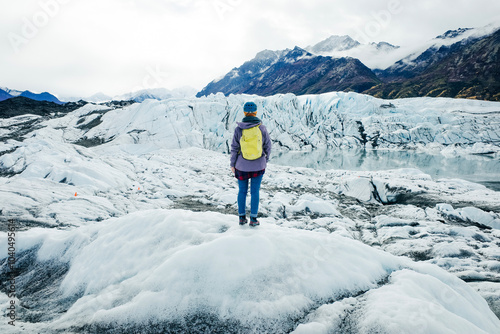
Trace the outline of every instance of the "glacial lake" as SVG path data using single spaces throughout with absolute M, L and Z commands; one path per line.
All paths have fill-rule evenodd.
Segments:
M 274 152 L 270 162 L 281 165 L 299 167 L 305 167 L 325 170 L 332 169 L 359 171 L 367 171 L 386 170 L 404 168 L 416 168 L 431 176 L 435 180 L 443 178 L 458 178 L 482 184 L 493 190 L 500 191 L 500 158 L 488 155 L 470 155 L 446 157 L 438 153 L 434 154 L 418 151 L 370 150 L 337 150 L 315 150 L 308 152 Z

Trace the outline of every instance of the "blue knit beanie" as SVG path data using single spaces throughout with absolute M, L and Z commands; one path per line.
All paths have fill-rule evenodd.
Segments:
M 257 113 L 257 105 L 253 102 L 246 102 L 243 108 L 244 113 L 247 114 L 252 114 Z

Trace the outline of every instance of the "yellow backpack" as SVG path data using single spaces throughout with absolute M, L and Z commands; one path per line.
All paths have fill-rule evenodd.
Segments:
M 262 155 L 262 133 L 260 129 L 260 125 L 247 129 L 243 129 L 242 134 L 240 141 L 241 152 L 244 159 L 249 160 L 254 160 L 259 159 Z

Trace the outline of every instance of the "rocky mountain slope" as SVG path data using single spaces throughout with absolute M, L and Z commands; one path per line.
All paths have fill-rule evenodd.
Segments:
M 428 42 L 428 46 L 425 46 L 423 50 L 418 50 L 407 55 L 390 66 L 385 69 L 374 69 L 374 73 L 385 82 L 402 81 L 416 77 L 433 65 L 439 62 L 453 52 L 459 51 L 461 47 L 468 45 L 490 34 L 476 32 L 472 29 L 465 28 L 461 28 L 456 30 L 451 30 L 435 38 Z
M 278 93 L 317 94 L 332 91 L 350 91 L 361 92 L 381 82 L 373 72 L 358 60 L 353 58 L 337 58 L 316 56 L 296 46 L 293 50 L 287 50 L 276 52 L 269 51 L 260 53 L 252 60 L 239 67 L 234 69 L 223 78 L 213 81 L 197 94 L 198 97 L 222 91 L 225 95 L 232 94 L 255 94 L 263 96 L 273 95 Z
M 365 93 L 384 98 L 393 98 L 427 96 L 432 96 L 464 98 L 500 101 L 500 30 L 491 35 L 471 42 L 460 42 L 447 47 L 442 47 L 437 50 L 428 50 L 418 57 L 412 66 L 396 66 L 379 74 L 385 83 L 367 90 Z

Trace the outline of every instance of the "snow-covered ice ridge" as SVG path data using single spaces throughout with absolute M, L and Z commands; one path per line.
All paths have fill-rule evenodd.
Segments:
M 65 141 L 76 141 L 84 137 L 106 141 L 113 140 L 125 144 L 151 143 L 163 148 L 199 147 L 227 153 L 236 121 L 241 119 L 244 101 L 255 100 L 259 107 L 259 114 L 269 130 L 276 149 L 299 150 L 323 147 L 351 148 L 355 147 L 413 149 L 420 148 L 456 151 L 457 146 L 461 146 L 468 153 L 491 153 L 498 154 L 500 145 L 500 103 L 494 102 L 449 99 L 445 98 L 417 98 L 394 100 L 383 100 L 360 94 L 336 92 L 319 95 L 297 96 L 290 94 L 264 98 L 252 96 L 233 95 L 226 97 L 220 94 L 198 99 L 173 99 L 162 101 L 149 100 L 123 109 L 111 110 L 102 115 L 90 106 L 53 122 L 52 127 L 61 127 Z M 102 123 L 87 130 L 86 124 L 94 125 L 97 120 Z
M 363 172 L 311 169 L 270 165 L 264 178 L 261 194 L 261 226 L 257 229 L 237 226 L 236 203 L 237 185 L 228 168 L 227 143 L 245 100 L 256 99 L 276 145 L 298 148 L 303 140 L 316 147 L 329 143 L 320 130 L 335 119 L 326 110 L 344 121 L 344 137 L 334 138 L 339 146 L 360 146 L 359 132 L 346 130 L 362 122 L 368 139 L 370 126 L 403 122 L 411 134 L 411 119 L 442 120 L 434 124 L 435 133 L 457 133 L 471 141 L 465 146 L 478 153 L 497 152 L 494 136 L 498 122 L 498 104 L 441 99 L 379 100 L 355 94 L 335 93 L 318 96 L 296 97 L 289 95 L 261 98 L 246 96 L 213 96 L 203 99 L 148 101 L 121 109 L 89 105 L 58 119 L 39 119 L 21 142 L 14 132 L 37 117 L 26 116 L 2 121 L 2 137 L 13 136 L 1 144 L 0 219 L 16 219 L 18 264 L 21 271 L 17 279 L 18 326 L 29 332 L 199 332 L 206 331 L 233 332 L 314 333 L 343 332 L 426 333 L 430 332 L 497 333 L 500 329 L 500 288 L 500 193 L 471 182 L 448 179 L 435 180 L 415 169 Z M 2 282 L 6 276 L 7 234 L 0 231 L 0 257 Z M 2 285 L 1 306 L 5 310 L 10 301 Z M 403 146 L 440 145 L 438 141 L 414 142 Z M 2 332 L 14 332 L 4 316 L 0 328 Z M 464 129 L 474 129 L 472 141 Z M 490 142 L 475 140 L 489 136 Z

